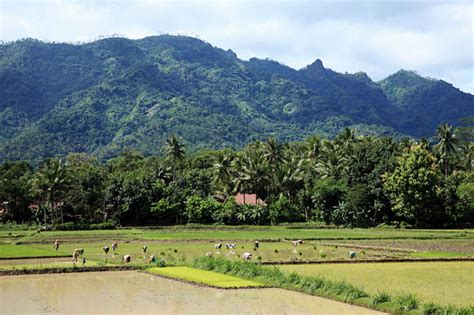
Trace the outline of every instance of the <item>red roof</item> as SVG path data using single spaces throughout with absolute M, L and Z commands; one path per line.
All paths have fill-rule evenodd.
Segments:
M 235 195 L 235 200 L 236 204 L 243 205 L 259 205 L 266 206 L 266 203 L 262 200 L 259 198 L 257 198 L 256 194 L 241 194 L 239 193 Z

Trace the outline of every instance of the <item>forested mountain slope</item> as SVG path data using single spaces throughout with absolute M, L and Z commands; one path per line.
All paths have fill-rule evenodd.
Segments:
M 190 149 L 232 147 L 237 148 L 257 138 L 275 137 L 283 141 L 296 140 L 316 133 L 332 136 L 345 127 L 352 127 L 363 133 L 415 136 L 431 136 L 436 126 L 444 122 L 456 124 L 460 118 L 474 115 L 474 97 L 455 88 L 446 82 L 424 78 L 412 72 L 400 71 L 377 83 L 372 81 L 365 73 L 341 74 L 325 68 L 319 59 L 299 71 L 270 60 L 251 59 L 247 61 L 239 60 L 235 53 L 214 47 L 208 43 L 191 37 L 164 35 L 135 40 L 110 38 L 79 45 L 47 43 L 29 39 L 0 45 L 0 161 L 22 159 L 38 162 L 46 157 L 66 154 L 70 152 L 86 152 L 105 158 L 113 157 L 125 148 L 137 149 L 146 154 L 156 153 L 170 133 L 175 133 L 184 139 Z

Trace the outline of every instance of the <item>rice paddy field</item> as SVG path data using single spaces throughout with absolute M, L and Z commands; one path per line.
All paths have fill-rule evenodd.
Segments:
M 365 308 L 291 291 L 276 288 L 240 289 L 225 290 L 193 285 L 134 271 L 116 271 L 112 272 L 99 272 L 12 276 L 0 277 L 0 304 L 2 308 L 2 314 L 123 314 L 127 313 L 146 314 L 314 314 L 369 315 L 382 313 Z M 20 291 L 22 296 L 21 303 L 11 303 L 17 300 Z
M 163 268 L 153 268 L 147 269 L 150 273 L 167 277 L 184 280 L 193 283 L 202 284 L 220 288 L 239 288 L 262 287 L 265 285 L 255 281 L 245 280 L 237 277 L 231 276 L 209 271 L 186 267 L 165 267 Z
M 289 275 L 293 273 L 304 276 L 319 277 L 332 281 L 343 281 L 372 295 L 384 292 L 394 295 L 413 293 L 424 303 L 433 302 L 444 306 L 473 307 L 474 277 L 474 230 L 408 230 L 386 229 L 337 229 L 287 226 L 269 227 L 237 227 L 203 226 L 197 227 L 176 227 L 152 229 L 129 229 L 86 231 L 72 231 L 0 230 L 0 275 L 16 270 L 39 270 L 53 268 L 73 269 L 72 256 L 74 249 L 83 248 L 84 252 L 77 264 L 82 267 L 82 258 L 86 258 L 85 267 L 119 267 L 123 265 L 121 261 L 124 255 L 131 255 L 131 267 L 166 277 L 208 286 L 237 288 L 262 284 L 249 279 L 190 268 L 196 258 L 208 256 L 234 261 L 241 261 L 243 252 L 252 253 L 252 263 L 274 265 Z M 151 255 L 157 256 L 157 263 L 147 264 Z M 59 249 L 55 250 L 52 243 L 57 239 L 61 242 Z M 293 247 L 291 240 L 303 240 L 302 244 Z M 111 250 L 113 241 L 119 243 L 116 251 Z M 102 250 L 104 246 L 111 247 L 108 255 Z M 0 276 L 0 288 L 5 279 L 11 276 Z M 226 248 L 225 244 L 235 244 L 235 248 Z M 260 246 L 254 250 L 254 243 L 257 239 Z M 350 252 L 355 252 L 355 257 L 351 257 Z M 44 278 L 50 275 L 35 275 Z M 223 244 L 219 249 L 215 244 Z
M 303 275 L 321 277 L 336 281 L 345 281 L 358 287 L 369 293 L 386 292 L 394 295 L 406 292 L 415 293 L 422 301 L 433 302 L 446 305 L 471 306 L 474 300 L 474 262 L 466 262 L 427 262 L 405 263 L 378 263 L 356 264 L 332 264 L 310 265 L 286 265 L 278 267 L 282 270 L 289 273 L 294 272 Z

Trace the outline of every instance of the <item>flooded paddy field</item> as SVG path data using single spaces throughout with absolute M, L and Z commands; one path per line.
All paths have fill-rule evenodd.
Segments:
M 117 314 L 121 313 L 168 314 L 229 314 L 256 313 L 279 314 L 297 313 L 316 314 L 381 314 L 378 312 L 347 304 L 282 289 L 251 289 L 225 290 L 201 287 L 157 277 L 149 274 L 130 271 L 126 272 L 112 272 L 15 276 L 0 277 L 0 302 L 3 314 L 34 313 L 102 313 Z M 21 303 L 16 303 L 20 291 L 23 298 Z

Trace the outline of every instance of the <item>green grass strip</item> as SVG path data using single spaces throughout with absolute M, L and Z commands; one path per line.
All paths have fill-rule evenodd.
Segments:
M 147 270 L 151 273 L 171 278 L 183 280 L 194 283 L 209 285 L 209 286 L 223 288 L 236 288 L 259 287 L 265 286 L 261 283 L 243 279 L 237 277 L 214 272 L 187 267 L 166 267 L 162 268 L 151 268 Z
M 28 264 L 6 265 L 0 265 L 0 270 L 38 270 L 42 269 L 61 268 L 74 268 L 76 267 L 71 263 L 73 262 L 50 262 L 52 263 L 34 264 Z M 93 261 L 86 261 L 88 262 L 84 265 L 88 267 L 98 266 L 102 266 L 104 264 L 98 264 L 97 262 Z M 79 262 L 75 265 L 82 268 L 82 262 Z
M 5 244 L 0 244 L 0 258 L 17 258 L 32 257 L 36 257 L 40 256 L 43 257 L 51 257 L 62 256 L 65 254 L 51 249 L 52 250 L 45 249 L 35 248 L 23 245 Z

